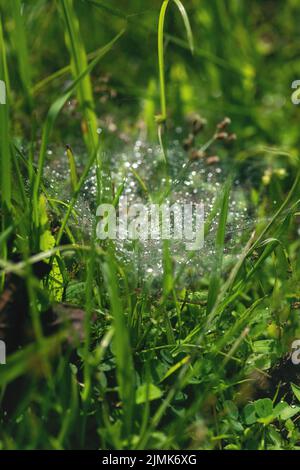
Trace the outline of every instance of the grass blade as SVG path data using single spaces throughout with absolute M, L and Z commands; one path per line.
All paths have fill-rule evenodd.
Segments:
M 194 53 L 194 40 L 192 31 L 189 19 L 185 8 L 183 4 L 180 0 L 173 0 L 176 4 L 181 14 L 184 24 L 186 31 L 188 43 L 192 54 Z
M 9 220 L 9 216 L 12 206 L 11 202 L 12 194 L 12 158 L 10 144 L 10 135 L 9 112 L 8 104 L 9 94 L 9 79 L 6 58 L 5 44 L 4 42 L 2 26 L 2 19 L 0 15 L 0 76 L 2 89 L 1 91 L 3 103 L 0 103 L 0 181 L 1 203 L 2 212 L 1 223 L 1 231 L 4 232 L 10 224 Z M 7 258 L 7 248 L 6 243 L 2 243 L 0 251 L 0 255 L 5 261 Z M 0 283 L 0 290 L 1 292 L 4 286 L 5 276 L 1 274 Z
M 231 183 L 231 179 L 229 179 L 225 185 L 224 192 L 220 209 L 220 213 L 218 229 L 216 237 L 216 258 L 215 265 L 212 272 L 210 280 L 208 296 L 207 305 L 207 313 L 209 314 L 212 310 L 218 297 L 220 287 L 221 279 L 221 273 L 223 258 L 226 228 L 227 220 L 228 216 L 229 202 Z
M 73 4 L 73 0 L 61 0 L 59 2 L 66 30 L 65 38 L 67 46 L 69 50 L 71 58 L 71 65 L 73 77 L 75 79 L 82 74 L 83 71 L 87 69 L 88 61 L 86 53 L 81 36 L 79 22 L 76 16 Z M 89 152 L 92 152 L 97 146 L 99 136 L 97 132 L 97 118 L 94 109 L 94 102 L 91 81 L 88 71 L 82 79 L 78 87 L 77 92 L 78 99 L 83 112 L 84 120 L 82 123 L 82 128 L 85 142 Z
M 161 113 L 156 119 L 159 124 L 161 124 L 165 122 L 167 118 L 166 91 L 165 76 L 164 39 L 165 21 L 167 9 L 170 3 L 170 0 L 164 0 L 161 9 L 159 17 L 158 32 L 158 53 L 159 69 L 160 89 L 161 109 Z M 192 31 L 188 17 L 185 8 L 180 0 L 173 0 L 177 6 L 180 12 L 183 19 L 187 34 L 188 41 L 190 48 L 193 54 L 194 48 L 194 44 Z
M 26 97 L 30 110 L 33 106 L 32 100 L 31 86 L 31 79 L 32 75 L 29 60 L 26 31 L 24 25 L 24 15 L 22 15 L 22 6 L 20 0 L 12 0 L 11 4 L 12 12 L 14 20 L 14 27 L 11 33 L 14 46 L 16 51 L 19 69 L 20 77 Z
M 4 41 L 1 16 L 0 19 L 0 78 L 4 83 L 6 99 L 6 104 L 0 104 L 0 134 L 1 156 L 1 183 L 2 205 L 3 209 L 7 209 L 11 208 L 12 176 L 11 168 L 12 166 L 10 144 L 9 115 L 9 79 L 6 58 L 5 42 Z
M 77 173 L 76 164 L 73 152 L 70 146 L 68 145 L 67 144 L 66 151 L 69 162 L 70 171 L 71 181 L 72 191 L 73 189 L 74 193 L 77 187 L 78 181 Z
M 133 424 L 133 418 L 135 399 L 135 375 L 127 324 L 126 323 L 118 286 L 118 282 L 114 259 L 111 253 L 103 265 L 103 271 L 109 295 L 115 333 L 114 336 L 114 347 L 117 369 L 117 377 L 119 388 L 119 392 L 122 402 L 124 417 L 124 432 L 126 437 L 129 438 Z

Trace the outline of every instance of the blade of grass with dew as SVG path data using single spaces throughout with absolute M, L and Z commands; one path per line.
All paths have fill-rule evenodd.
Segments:
M 173 292 L 174 286 L 174 281 L 172 265 L 172 260 L 170 254 L 170 249 L 168 240 L 164 240 L 163 243 L 163 298 L 161 304 L 161 313 L 163 314 L 165 323 L 166 333 L 168 344 L 175 344 L 175 338 L 174 334 L 168 313 L 165 307 L 166 300 L 168 299 L 169 293 Z
M 93 165 L 96 160 L 100 145 L 100 142 L 98 142 L 98 147 L 92 154 L 74 190 L 74 193 L 71 202 L 68 204 L 67 211 L 62 221 L 56 240 L 56 246 L 58 246 L 60 242 L 67 225 L 70 215 L 71 215 L 77 200 L 79 193 L 82 188 L 89 173 Z
M 78 178 L 77 173 L 76 164 L 73 152 L 70 146 L 68 144 L 66 147 L 66 151 L 68 158 L 70 170 L 71 182 L 72 190 L 75 192 L 76 189 L 78 184 Z
M 223 256 L 225 239 L 226 227 L 228 215 L 231 184 L 231 177 L 226 183 L 223 195 L 222 204 L 220 208 L 220 212 L 218 228 L 216 238 L 216 245 L 215 243 L 216 252 L 215 257 L 216 257 L 211 276 L 209 286 L 208 296 L 207 303 L 207 313 L 210 313 L 217 299 L 220 288 L 221 280 L 221 272 L 223 260 Z

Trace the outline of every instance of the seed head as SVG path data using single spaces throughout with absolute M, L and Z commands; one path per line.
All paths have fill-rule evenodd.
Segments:
M 216 156 L 211 156 L 206 159 L 206 163 L 209 165 L 213 165 L 219 163 L 220 161 L 220 160 L 219 156 L 214 155 Z
M 231 119 L 229 117 L 225 117 L 217 126 L 217 129 L 221 131 L 222 130 L 226 129 L 231 123 Z
M 205 158 L 206 154 L 202 150 L 192 149 L 189 156 L 191 161 L 196 161 Z

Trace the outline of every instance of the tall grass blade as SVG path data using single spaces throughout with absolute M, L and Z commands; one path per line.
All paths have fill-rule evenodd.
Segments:
M 176 4 L 179 10 L 183 20 L 186 31 L 188 43 L 192 54 L 194 53 L 194 41 L 193 34 L 188 16 L 185 8 L 183 4 L 180 0 L 173 0 Z
M 80 31 L 80 26 L 74 9 L 73 0 L 59 0 L 60 9 L 62 14 L 66 31 L 65 37 L 67 46 L 69 50 L 71 58 L 71 63 L 73 78 L 75 79 L 82 74 L 83 71 L 87 69 L 88 61 Z M 89 152 L 93 152 L 97 145 L 99 138 L 97 131 L 97 118 L 94 109 L 94 103 L 91 80 L 88 72 L 82 79 L 78 87 L 77 94 L 80 105 L 83 113 L 84 119 L 82 123 L 82 129 L 86 145 Z
M 107 256 L 107 260 L 103 265 L 103 271 L 110 300 L 114 330 L 115 332 L 113 341 L 116 360 L 117 372 L 117 377 L 119 388 L 119 392 L 122 403 L 124 418 L 124 433 L 128 439 L 132 430 L 135 399 L 135 374 L 129 337 L 127 324 L 125 318 L 118 285 L 118 281 L 114 258 L 112 254 Z
M 1 222 L 1 232 L 4 232 L 10 224 L 9 218 L 12 206 L 11 202 L 12 194 L 12 157 L 10 145 L 10 135 L 9 112 L 8 104 L 9 98 L 9 79 L 6 58 L 6 54 L 2 26 L 2 19 L 0 15 L 0 69 L 1 91 L 1 98 L 3 102 L 0 103 L 0 178 L 1 208 L 2 213 Z M 0 247 L 0 255 L 4 260 L 7 259 L 7 248 L 6 243 L 2 243 Z M 5 276 L 1 274 L 0 281 L 0 293 L 4 286 Z
M 17 57 L 20 77 L 29 107 L 31 110 L 33 106 L 31 89 L 32 87 L 32 79 L 31 81 L 32 73 L 29 60 L 27 37 L 24 22 L 24 15 L 22 15 L 22 5 L 20 0 L 12 0 L 11 5 L 14 22 L 14 26 L 11 33 L 12 38 Z
M 221 280 L 221 273 L 223 258 L 226 228 L 227 220 L 228 216 L 229 202 L 231 183 L 231 179 L 229 179 L 226 184 L 224 190 L 220 211 L 219 221 L 218 228 L 216 236 L 216 245 L 215 243 L 216 255 L 215 253 L 216 258 L 212 274 L 210 280 L 208 296 L 207 305 L 207 313 L 209 314 L 213 308 L 217 299 L 219 292 Z
M 193 54 L 194 48 L 194 43 L 192 31 L 190 24 L 189 19 L 184 6 L 180 0 L 164 0 L 161 9 L 159 17 L 158 32 L 158 52 L 159 72 L 160 88 L 161 110 L 161 114 L 157 118 L 157 122 L 160 124 L 166 121 L 167 117 L 166 91 L 165 76 L 165 62 L 164 43 L 164 39 L 165 21 L 167 9 L 170 3 L 170 2 L 174 1 L 178 8 L 183 19 L 187 35 L 189 45 Z
M 10 143 L 9 113 L 9 78 L 6 57 L 6 52 L 2 26 L 2 21 L 0 16 L 0 78 L 4 84 L 3 86 L 4 90 L 4 96 L 6 100 L 6 103 L 0 104 L 0 133 L 1 167 L 1 192 L 2 208 L 6 210 L 11 208 L 12 178 L 12 165 Z

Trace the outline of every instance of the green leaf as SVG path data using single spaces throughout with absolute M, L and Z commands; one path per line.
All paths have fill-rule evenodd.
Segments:
M 271 340 L 259 340 L 254 342 L 252 348 L 253 346 L 253 352 L 261 354 L 268 354 L 273 351 L 272 350 L 274 346 L 274 341 L 273 339 Z
M 230 401 L 225 401 L 224 406 L 225 410 L 227 414 L 228 415 L 233 419 L 237 419 L 239 414 L 238 409 L 234 402 Z
M 140 386 L 137 390 L 136 395 L 136 404 L 141 404 L 146 403 L 150 401 L 156 400 L 162 397 L 163 393 L 158 387 L 153 384 L 149 383 L 151 384 L 144 384 Z
M 267 418 L 273 415 L 273 403 L 271 399 L 267 398 L 258 400 L 254 403 L 254 407 L 257 414 L 259 418 Z
M 190 359 L 190 356 L 188 355 L 185 357 L 170 368 L 161 380 L 161 382 L 168 378 L 169 377 L 184 365 L 188 363 Z
M 41 193 L 39 200 L 39 211 L 41 231 L 40 240 L 40 247 L 39 247 L 41 251 L 47 251 L 51 249 L 55 246 L 55 239 L 51 232 L 49 228 L 49 223 L 47 211 L 47 201 L 44 195 Z M 50 274 L 49 275 L 49 284 L 48 286 L 52 294 L 56 301 L 61 301 L 63 296 L 64 289 L 63 285 L 64 281 L 58 262 L 57 257 L 55 257 L 50 265 L 52 265 Z M 47 259 L 45 263 L 50 263 Z
M 257 422 L 257 417 L 255 407 L 253 403 L 250 403 L 249 405 L 248 403 L 244 409 L 244 416 L 245 422 L 247 425 L 251 425 Z
M 298 401 L 300 402 L 300 387 L 292 383 L 291 382 L 291 387 L 294 394 Z
M 282 444 L 282 439 L 280 434 L 273 426 L 269 426 L 268 431 L 269 436 L 272 441 L 273 441 L 274 445 L 276 445 L 276 448 L 280 449 Z
M 274 411 L 274 415 L 284 421 L 285 421 L 300 413 L 300 406 L 291 406 L 285 402 L 281 402 L 275 407 Z

